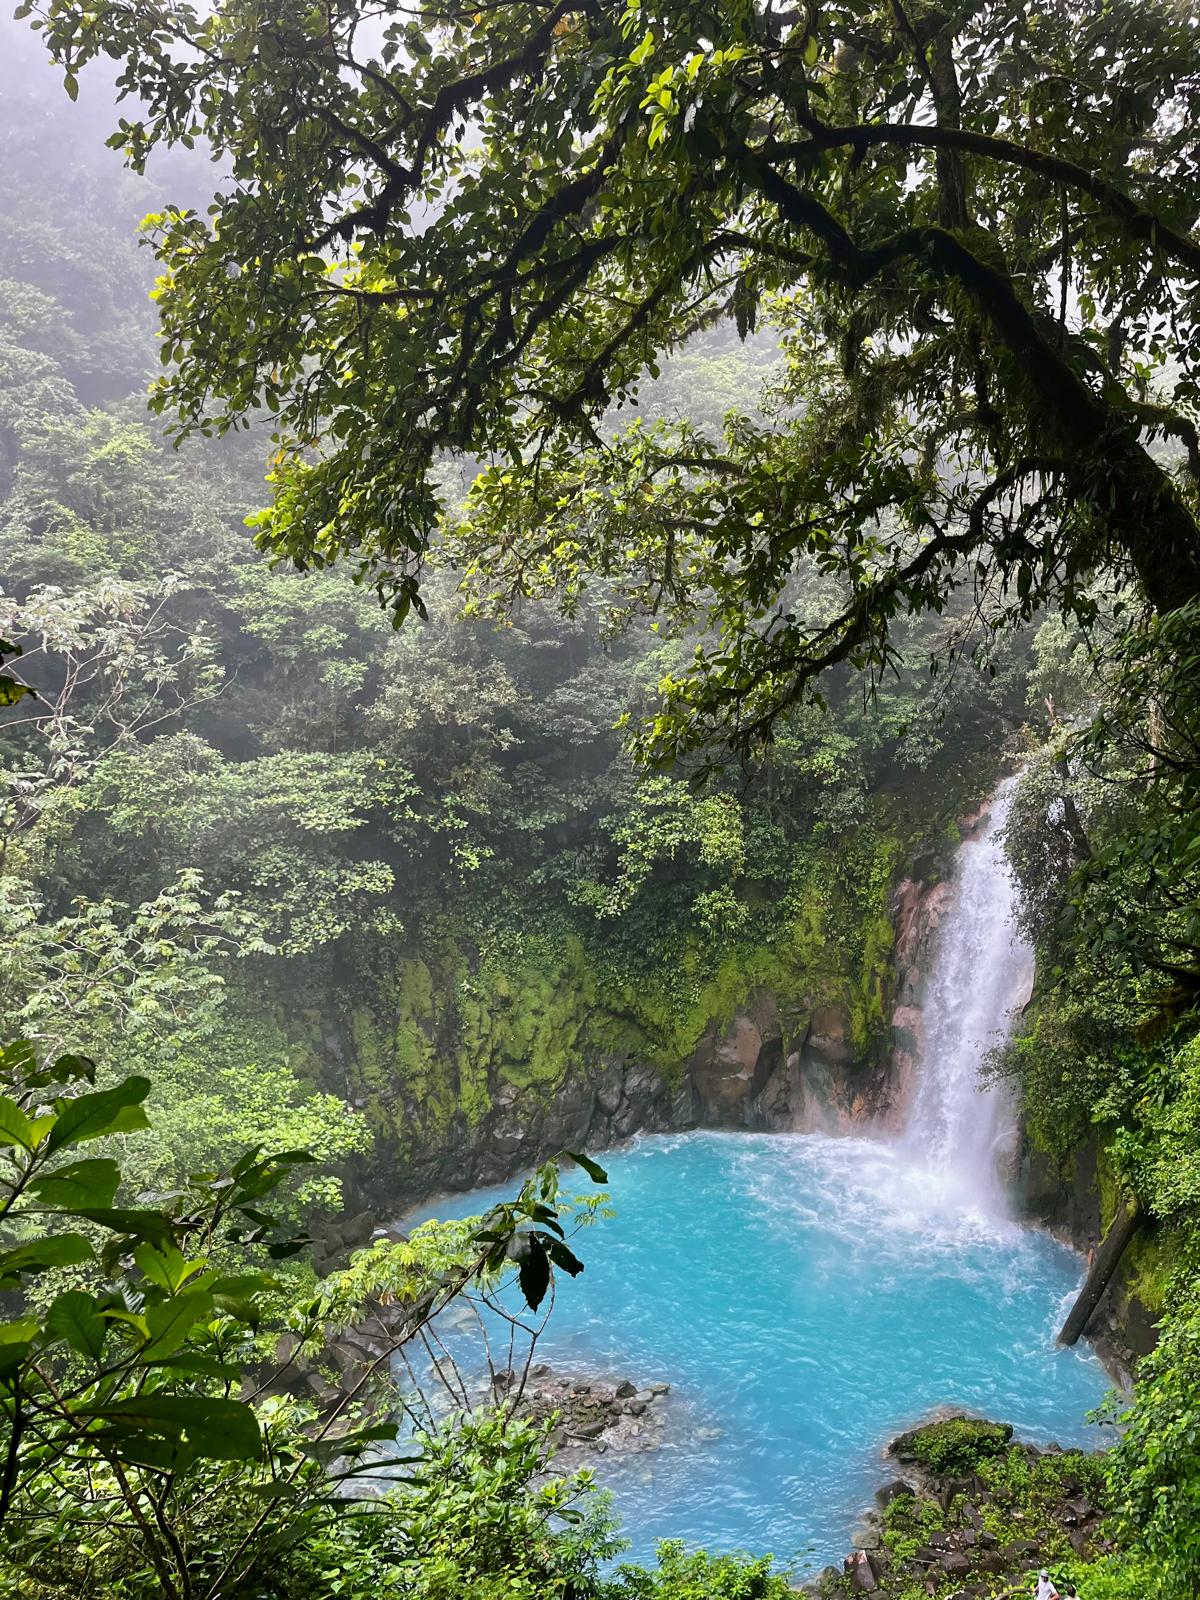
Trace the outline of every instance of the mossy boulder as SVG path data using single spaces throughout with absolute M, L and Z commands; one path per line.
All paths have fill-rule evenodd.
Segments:
M 889 1446 L 889 1453 L 902 1462 L 913 1464 L 936 1476 L 949 1475 L 960 1476 L 972 1473 L 981 1462 L 1004 1454 L 1013 1436 L 1013 1425 L 962 1416 L 955 1416 L 931 1422 L 898 1436 Z

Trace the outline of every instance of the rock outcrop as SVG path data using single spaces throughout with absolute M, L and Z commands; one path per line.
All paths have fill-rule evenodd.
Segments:
M 890 1108 L 892 1087 L 889 1053 L 883 1039 L 856 1040 L 853 1020 L 845 1004 L 823 1004 L 807 1013 L 796 1007 L 782 1009 L 774 995 L 760 992 L 751 996 L 726 1029 L 711 1028 L 684 1067 L 684 1080 L 692 1094 L 692 1120 L 705 1126 L 771 1131 L 840 1132 L 876 1120 Z
M 1112 1218 L 1105 1215 L 1101 1197 L 1111 1186 L 1111 1175 L 1103 1171 L 1105 1156 L 1095 1140 L 1083 1140 L 1070 1151 L 1052 1152 L 1038 1148 L 1025 1132 L 1016 1183 L 1021 1213 L 1085 1256 L 1090 1264 Z M 1118 1382 L 1128 1389 L 1140 1358 L 1154 1349 L 1157 1339 L 1157 1313 L 1144 1297 L 1139 1279 L 1138 1249 L 1154 1247 L 1152 1230 L 1125 1255 L 1086 1324 L 1086 1335 Z
M 1110 1549 L 1103 1532 L 1103 1468 L 1100 1456 L 1012 1442 L 1012 1427 L 954 1414 L 936 1419 L 893 1440 L 886 1453 L 905 1473 L 880 1489 L 841 1568 L 829 1567 L 807 1587 L 822 1600 L 852 1600 L 864 1594 L 887 1600 L 918 1592 L 951 1596 L 956 1600 L 984 1600 L 1028 1592 L 1031 1575 L 1044 1566 L 1062 1581 L 1069 1579 L 1076 1565 Z M 1013 1524 L 1023 1531 L 1013 1538 Z

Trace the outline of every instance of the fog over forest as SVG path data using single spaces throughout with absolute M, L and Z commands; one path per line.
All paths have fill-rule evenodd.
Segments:
M 1200 21 L 1180 0 L 1049 7 L 837 4 L 782 18 L 769 7 L 359 7 L 33 3 L 0 24 L 0 1281 L 0 1597 L 419 1600 L 993 1600 L 1033 1589 L 1044 1600 L 1186 1600 L 1200 1591 L 1200 707 L 1195 670 L 1200 599 Z

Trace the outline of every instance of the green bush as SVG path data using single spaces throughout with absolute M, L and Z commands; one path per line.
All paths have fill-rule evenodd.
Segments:
M 922 1426 L 898 1442 L 895 1452 L 900 1459 L 913 1461 L 934 1473 L 970 1473 L 983 1461 L 999 1455 L 1006 1450 L 1013 1433 L 1011 1425 L 966 1418 L 951 1418 Z
M 664 1541 L 657 1546 L 658 1566 L 654 1570 L 629 1565 L 621 1567 L 617 1583 L 604 1595 L 603 1600 L 793 1600 L 794 1592 L 785 1576 L 775 1571 L 770 1556 L 750 1561 L 735 1555 L 714 1556 L 702 1551 L 687 1553 L 681 1541 Z

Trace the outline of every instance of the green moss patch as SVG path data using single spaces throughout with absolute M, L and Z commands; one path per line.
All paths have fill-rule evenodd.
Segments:
M 930 1423 L 902 1435 L 888 1448 L 899 1461 L 915 1463 L 933 1474 L 966 1474 L 972 1472 L 984 1461 L 998 1456 L 1005 1452 L 1012 1438 L 1012 1425 L 962 1417 L 956 1417 Z

